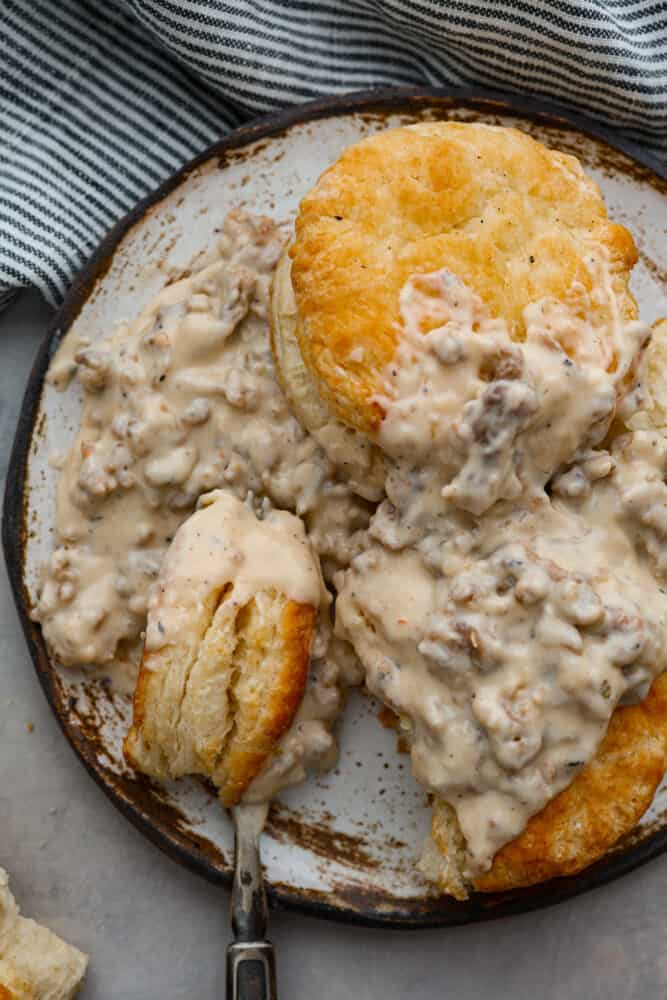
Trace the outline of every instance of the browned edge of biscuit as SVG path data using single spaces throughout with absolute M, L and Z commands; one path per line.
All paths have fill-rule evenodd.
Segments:
M 282 667 L 274 681 L 266 704 L 260 739 L 243 744 L 235 744 L 236 721 L 232 725 L 222 760 L 224 782 L 220 787 L 220 798 L 225 806 L 237 804 L 253 780 L 259 773 L 292 723 L 304 696 L 310 660 L 310 647 L 317 613 L 314 607 L 288 600 L 283 610 L 280 623 L 282 658 Z M 238 706 L 232 689 L 231 700 L 235 721 Z
M 633 829 L 649 806 L 665 772 L 667 745 L 667 672 L 656 679 L 647 697 L 638 704 L 618 708 L 612 715 L 608 730 L 595 755 L 568 786 L 529 821 L 523 833 L 496 853 L 491 870 L 474 881 L 475 890 L 493 892 L 528 886 L 557 877 L 575 874 L 598 860 L 622 837 Z

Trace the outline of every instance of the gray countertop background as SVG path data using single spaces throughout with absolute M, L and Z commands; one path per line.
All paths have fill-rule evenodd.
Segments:
M 49 710 L 29 658 L 3 566 L 0 577 L 0 864 L 11 872 L 13 890 L 25 914 L 40 920 L 91 954 L 91 967 L 80 1000 L 203 1000 L 224 997 L 224 957 L 227 940 L 228 894 L 179 867 L 135 831 L 99 790 L 70 749 Z M 667 923 L 662 880 L 667 874 L 666 856 L 612 884 L 551 909 L 480 925 L 439 931 L 399 932 L 353 928 L 282 913 L 274 916 L 270 932 L 278 950 L 280 1000 L 368 1000 L 508 998 L 515 1000 L 649 1000 L 667 997 L 667 953 L 663 939 Z M 0 467 L 2 487 L 26 378 L 51 312 L 35 294 L 24 293 L 0 315 Z

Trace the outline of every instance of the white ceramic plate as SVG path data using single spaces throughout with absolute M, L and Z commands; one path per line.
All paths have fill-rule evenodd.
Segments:
M 289 226 L 301 197 L 345 146 L 383 128 L 418 120 L 447 117 L 519 126 L 549 144 L 577 154 L 604 190 L 611 216 L 631 228 L 642 255 L 632 285 L 646 320 L 667 314 L 665 294 L 667 184 L 647 158 L 591 131 L 590 123 L 565 119 L 552 109 L 491 95 L 462 96 L 433 91 L 393 92 L 344 97 L 310 105 L 235 132 L 169 180 L 113 230 L 78 278 L 39 355 L 29 383 L 17 433 L 5 504 L 4 543 L 17 603 L 41 682 L 71 744 L 106 792 L 136 825 L 180 862 L 217 881 L 229 882 L 233 842 L 231 824 L 210 790 L 193 780 L 158 787 L 130 771 L 121 756 L 121 742 L 129 721 L 129 702 L 50 658 L 37 627 L 28 619 L 40 568 L 52 546 L 56 477 L 47 456 L 68 446 L 77 426 L 80 401 L 75 385 L 62 395 L 42 383 L 48 362 L 63 335 L 73 328 L 95 339 L 106 337 L 119 321 L 132 319 L 169 279 L 212 240 L 226 213 L 237 206 L 268 214 Z M 396 734 L 379 723 L 377 704 L 359 694 L 351 699 L 342 724 L 340 765 L 331 773 L 288 792 L 272 810 L 262 848 L 271 901 L 333 918 L 395 926 L 417 926 L 459 923 L 523 910 L 565 898 L 624 872 L 664 849 L 667 843 L 667 790 L 663 786 L 638 830 L 602 862 L 577 877 L 510 894 L 477 897 L 461 904 L 436 894 L 413 868 L 430 823 L 424 794 L 411 777 L 408 757 L 397 752 Z

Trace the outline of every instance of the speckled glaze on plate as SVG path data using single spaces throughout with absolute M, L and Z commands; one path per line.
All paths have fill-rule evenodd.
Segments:
M 133 773 L 122 760 L 121 741 L 129 722 L 130 703 L 82 673 L 63 668 L 48 654 L 39 629 L 29 618 L 40 566 L 52 547 L 56 474 L 48 463 L 48 455 L 67 446 L 77 428 L 80 399 L 75 385 L 62 395 L 43 383 L 49 361 L 62 337 L 73 327 L 96 339 L 106 336 L 120 320 L 131 318 L 212 239 L 226 212 L 236 206 L 269 214 L 289 226 L 300 198 L 345 146 L 385 127 L 440 118 L 514 125 L 553 146 L 576 154 L 603 188 L 612 217 L 630 227 L 641 250 L 632 285 L 646 320 L 667 314 L 665 291 L 667 183 L 664 171 L 646 155 L 555 107 L 496 94 L 393 90 L 371 92 L 315 102 L 237 130 L 171 177 L 112 230 L 79 275 L 44 341 L 30 377 L 18 425 L 5 496 L 3 539 L 11 582 L 32 657 L 49 702 L 74 750 L 114 803 L 143 832 L 174 859 L 217 883 L 230 882 L 233 839 L 231 823 L 209 788 L 193 780 L 161 786 Z M 425 795 L 411 777 L 408 756 L 397 751 L 396 732 L 380 724 L 378 704 L 356 693 L 350 700 L 340 731 L 341 757 L 336 770 L 287 793 L 271 812 L 262 848 L 271 902 L 319 916 L 363 924 L 409 928 L 460 924 L 523 911 L 560 901 L 631 870 L 667 848 L 667 783 L 663 785 L 638 829 L 599 863 L 577 876 L 510 893 L 475 896 L 462 904 L 437 894 L 413 868 L 430 823 Z

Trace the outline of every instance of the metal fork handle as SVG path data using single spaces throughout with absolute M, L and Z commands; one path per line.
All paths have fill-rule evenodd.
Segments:
M 277 1000 L 276 978 L 274 953 L 272 944 L 266 940 L 256 942 L 240 942 L 229 944 L 227 951 L 227 977 L 226 996 L 227 1000 Z
M 227 977 L 226 1000 L 277 1000 L 276 971 L 273 945 L 267 940 L 268 908 L 260 858 L 259 839 L 266 813 L 246 807 L 239 807 L 234 810 L 235 830 L 235 867 L 231 898 L 231 922 L 234 941 L 227 948 Z

